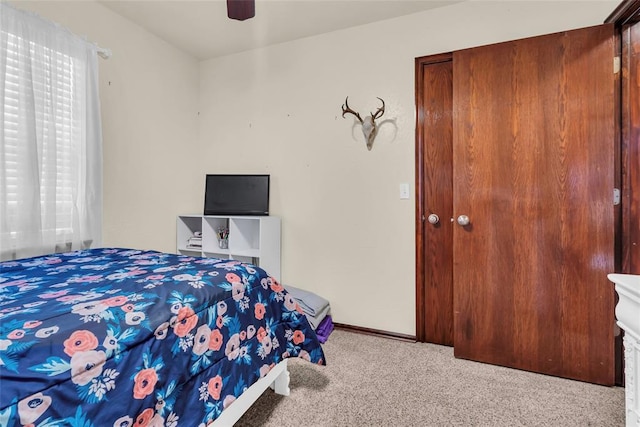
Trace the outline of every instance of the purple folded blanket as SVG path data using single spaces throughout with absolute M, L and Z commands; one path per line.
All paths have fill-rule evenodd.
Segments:
M 331 315 L 326 315 L 323 319 L 319 324 L 316 330 L 316 334 L 318 339 L 321 343 L 325 343 L 330 335 L 334 328 L 334 324 L 333 324 Z

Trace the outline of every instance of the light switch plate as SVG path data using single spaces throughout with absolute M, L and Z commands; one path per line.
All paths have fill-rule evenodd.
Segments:
M 410 188 L 408 183 L 401 183 L 400 186 L 400 199 L 409 199 L 410 196 L 409 191 L 410 193 Z

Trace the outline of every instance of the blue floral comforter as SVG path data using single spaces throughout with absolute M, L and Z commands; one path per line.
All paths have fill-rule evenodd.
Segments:
M 296 302 L 277 281 L 256 266 L 217 258 L 196 258 L 149 251 L 110 248 L 81 251 L 0 263 L 0 426 L 197 426 L 211 422 L 248 387 L 284 358 L 298 357 L 324 365 L 324 355 L 316 336 Z

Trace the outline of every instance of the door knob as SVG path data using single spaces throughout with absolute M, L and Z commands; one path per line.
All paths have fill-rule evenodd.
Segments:
M 466 215 L 459 215 L 457 219 L 458 224 L 462 226 L 465 226 L 470 224 L 470 220 L 468 216 Z
M 434 225 L 439 223 L 439 216 L 436 214 L 430 214 L 427 219 L 429 223 Z

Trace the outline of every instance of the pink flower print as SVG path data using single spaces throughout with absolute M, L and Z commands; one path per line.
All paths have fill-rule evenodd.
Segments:
M 148 368 L 142 370 L 135 375 L 134 380 L 133 397 L 136 399 L 143 399 L 147 396 L 153 393 L 156 384 L 158 380 L 158 376 L 156 371 L 152 368 Z
M 16 329 L 7 335 L 7 338 L 11 340 L 20 339 L 24 337 L 25 335 L 25 331 L 21 329 Z
M 68 295 L 57 298 L 56 299 L 57 301 L 64 302 L 70 302 L 83 299 L 83 296 L 79 295 Z
M 290 295 L 289 293 L 285 295 L 284 302 L 285 307 L 290 311 L 295 311 L 298 304 L 297 303 L 291 294 Z
M 305 335 L 300 330 L 296 330 L 293 335 L 292 338 L 293 343 L 296 345 L 298 345 L 304 342 L 305 339 Z
M 254 325 L 249 325 L 247 328 L 247 338 L 250 339 L 256 334 L 256 330 Z
M 81 263 L 85 263 L 94 261 L 94 258 L 92 257 L 79 257 L 72 260 L 69 262 Z
M 266 310 L 264 304 L 260 303 L 256 303 L 254 307 L 254 315 L 257 320 L 262 320 L 264 317 Z
M 237 274 L 233 273 L 227 273 L 225 276 L 226 280 L 232 284 L 236 282 L 241 282 L 241 280 L 239 276 Z
M 244 359 L 248 353 L 248 348 L 245 346 L 243 346 L 239 348 L 239 357 L 242 359 Z
M 158 413 L 156 413 L 150 421 L 147 427 L 166 427 L 165 421 L 163 417 Z
M 227 311 L 227 304 L 225 301 L 221 301 L 217 303 L 217 307 L 218 313 L 219 316 L 223 316 Z
M 209 394 L 214 400 L 218 400 L 220 399 L 220 395 L 223 383 L 222 379 L 218 374 L 217 376 L 210 379 L 208 383 L 208 390 Z
M 218 316 L 216 319 L 216 325 L 218 328 L 222 328 L 224 325 L 224 317 L 222 316 Z
M 262 327 L 260 327 L 257 332 L 257 339 L 260 343 L 264 339 L 267 334 L 266 330 Z
M 23 304 L 23 307 L 26 308 L 33 308 L 43 304 L 46 304 L 46 301 L 34 301 L 36 302 L 27 303 Z
M 269 355 L 273 347 L 271 339 L 268 335 L 264 337 L 261 342 L 265 355 Z
M 158 273 L 164 273 L 168 272 L 173 271 L 177 268 L 173 267 L 159 267 L 161 268 L 154 269 L 153 272 Z
M 72 356 L 78 352 L 83 352 L 89 350 L 94 350 L 98 345 L 98 341 L 95 335 L 91 331 L 85 330 L 78 330 L 74 331 L 68 339 L 64 341 L 64 351 L 67 355 Z
M 93 301 L 102 298 L 103 294 L 91 291 L 80 296 L 79 299 L 82 301 Z
M 128 274 L 126 273 L 121 272 L 119 273 L 115 273 L 111 274 L 106 277 L 107 280 L 120 280 L 124 279 L 128 277 Z
M 209 350 L 218 351 L 221 347 L 223 343 L 223 337 L 219 330 L 218 329 L 214 329 L 211 333 L 209 341 Z
M 193 281 L 200 280 L 200 277 L 198 276 L 193 275 L 189 274 L 181 274 L 173 276 L 173 279 L 176 281 Z
M 138 415 L 135 421 L 135 426 L 138 427 L 148 427 L 154 415 L 154 411 L 152 408 L 148 408 Z
M 171 309 L 170 309 L 172 313 L 177 314 L 183 306 L 182 303 L 178 302 L 175 302 L 171 307 Z
M 277 293 L 282 292 L 284 289 L 275 279 L 271 278 L 271 280 L 272 282 L 270 286 L 272 290 L 273 291 Z
M 161 340 L 165 339 L 166 338 L 168 334 L 169 322 L 165 322 L 163 323 L 157 327 L 154 333 L 156 339 Z
M 108 334 L 103 341 L 103 347 L 108 350 L 112 351 L 117 349 L 118 345 L 118 340 L 113 335 L 109 334 Z
M 176 324 L 174 326 L 174 332 L 177 336 L 181 337 L 185 337 L 195 326 L 198 322 L 198 317 L 195 313 L 191 307 L 185 306 L 179 311 Z
M 209 344 L 212 332 L 208 325 L 204 324 L 199 327 L 196 332 L 192 351 L 195 355 L 200 356 L 206 352 L 209 348 Z
M 71 283 L 78 283 L 93 282 L 98 281 L 102 279 L 102 276 L 98 275 L 86 275 L 88 276 L 83 276 L 74 278 L 67 280 Z
M 38 393 L 21 400 L 18 404 L 18 414 L 20 418 L 20 423 L 24 426 L 32 424 L 48 409 L 52 402 L 51 397 L 43 395 L 42 393 Z
M 102 305 L 103 304 L 109 307 L 116 307 L 124 305 L 128 300 L 129 299 L 125 296 L 116 296 L 112 297 L 102 301 Z
M 232 285 L 232 297 L 235 301 L 239 301 L 243 299 L 244 297 L 244 292 L 245 286 L 243 283 L 239 282 L 233 282 Z
M 146 274 L 147 272 L 146 270 L 137 269 L 130 271 L 128 274 L 129 277 Z
M 67 294 L 70 290 L 58 290 L 60 291 L 50 292 L 44 293 L 39 295 L 39 298 L 48 299 L 58 298 L 63 296 Z
M 223 269 L 231 269 L 239 263 L 238 261 L 228 261 L 230 262 L 226 262 L 217 264 L 217 267 Z
M 135 310 L 135 306 L 132 304 L 126 304 L 122 306 L 121 305 L 121 309 L 126 312 L 132 312 Z
M 73 355 L 70 362 L 71 368 L 71 379 L 74 384 L 83 386 L 89 383 L 93 379 L 101 375 L 106 357 L 105 352 L 101 351 L 90 350 L 77 352 Z
M 166 276 L 157 274 L 155 275 L 151 275 L 146 278 L 149 280 L 162 280 Z
M 88 302 L 84 302 L 77 304 L 73 306 L 71 312 L 75 314 L 78 314 L 83 316 L 94 315 L 101 313 L 107 310 L 109 307 L 101 301 L 90 301 Z
M 225 350 L 225 354 L 229 360 L 233 360 L 237 358 L 239 354 L 240 339 L 239 334 L 236 333 L 230 337 L 226 345 Z
M 35 336 L 38 338 L 46 338 L 58 332 L 60 327 L 56 326 L 51 326 L 53 327 L 43 328 L 36 331 Z
M 304 350 L 300 350 L 298 357 L 302 359 L 310 362 L 311 359 L 309 354 L 308 352 Z
M 125 322 L 129 325 L 138 325 L 143 321 L 145 320 L 146 316 L 144 312 L 127 312 L 125 316 Z
M 37 327 L 41 325 L 42 323 L 41 321 L 37 321 L 33 320 L 35 321 L 27 321 L 23 324 L 23 328 L 28 329 L 36 328 Z

